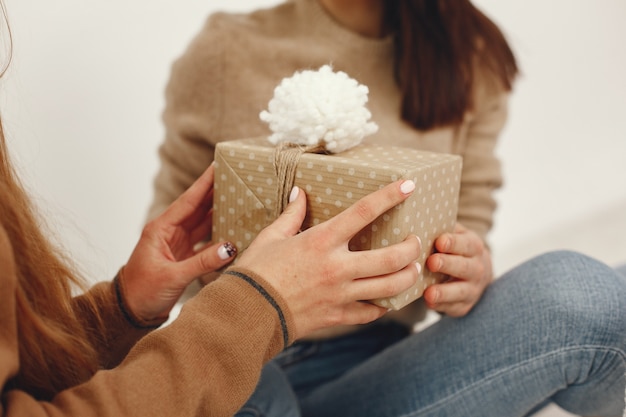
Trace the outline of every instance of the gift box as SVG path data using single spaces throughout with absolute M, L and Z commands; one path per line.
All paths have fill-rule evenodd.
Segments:
M 410 234 L 420 236 L 423 251 L 418 261 L 422 267 L 418 282 L 411 288 L 392 298 L 370 300 L 376 304 L 394 310 L 398 310 L 421 296 L 427 286 L 443 279 L 443 275 L 430 272 L 424 265 L 426 259 L 433 251 L 434 240 L 444 232 L 452 231 L 456 221 L 462 161 L 457 155 L 428 152 L 405 148 L 371 144 L 362 144 L 338 154 L 302 153 L 287 171 L 292 170 L 293 183 L 307 193 L 307 213 L 302 230 L 332 218 L 362 197 L 373 192 L 398 179 L 409 179 L 415 181 L 416 189 L 407 200 L 385 213 L 356 235 L 350 242 L 350 250 L 364 250 L 383 247 L 402 241 Z M 241 251 L 245 250 L 261 230 L 272 222 L 280 213 L 285 195 L 291 188 L 283 190 L 285 169 L 277 169 L 276 147 L 263 138 L 252 138 L 218 143 L 215 153 L 215 168 L 213 240 L 230 240 Z

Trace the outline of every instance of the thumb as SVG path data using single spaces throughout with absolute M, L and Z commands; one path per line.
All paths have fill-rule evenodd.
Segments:
M 216 271 L 224 266 L 233 260 L 237 253 L 236 247 L 231 242 L 221 242 L 214 244 L 209 244 L 204 247 L 194 255 L 178 264 L 179 269 L 178 273 L 187 280 L 188 279 L 189 283 L 199 276 Z
M 259 236 L 262 239 L 266 239 L 266 235 L 282 238 L 292 236 L 298 233 L 301 228 L 303 222 L 306 214 L 306 195 L 304 191 L 298 187 L 294 186 L 290 195 L 289 203 L 279 217 L 270 225 L 263 230 Z

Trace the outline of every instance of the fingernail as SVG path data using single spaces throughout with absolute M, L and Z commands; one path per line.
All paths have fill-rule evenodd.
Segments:
M 416 235 L 415 235 L 417 239 L 419 244 L 420 250 L 421 252 L 422 246 L 422 242 L 420 237 Z
M 403 194 L 408 194 L 412 192 L 415 188 L 415 183 L 411 180 L 406 180 L 400 185 L 400 189 Z
M 415 266 L 417 270 L 418 276 L 421 273 L 422 269 L 421 265 L 418 261 L 417 263 L 416 261 Z
M 296 186 L 294 186 L 291 191 L 289 198 L 289 202 L 291 203 L 291 202 L 295 201 L 299 194 L 299 188 Z
M 220 259 L 225 260 L 226 260 L 236 255 L 237 251 L 236 247 L 231 243 L 230 242 L 226 242 L 226 243 L 219 247 L 217 252 Z

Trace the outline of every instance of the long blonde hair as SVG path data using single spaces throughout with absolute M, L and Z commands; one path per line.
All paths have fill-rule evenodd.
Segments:
M 79 319 L 72 309 L 72 289 L 85 287 L 85 282 L 75 270 L 72 264 L 56 246 L 46 237 L 44 225 L 38 217 L 32 203 L 20 181 L 11 162 L 6 143 L 2 120 L 0 117 L 0 226 L 6 230 L 14 253 L 17 274 L 16 311 L 20 363 L 18 373 L 5 388 L 20 388 L 40 399 L 48 399 L 61 390 L 85 381 L 97 370 L 98 364 L 97 356 Z M 9 34 L 9 58 L 0 72 L 0 78 L 5 74 L 10 56 L 10 29 L 7 24 L 6 29 Z M 1 0 L 2 17 L 7 22 L 5 6 Z

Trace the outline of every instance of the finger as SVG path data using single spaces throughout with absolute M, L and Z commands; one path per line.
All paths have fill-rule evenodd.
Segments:
M 351 299 L 366 300 L 391 297 L 395 296 L 408 289 L 417 282 L 420 270 L 418 264 L 412 262 L 400 270 L 393 273 L 370 278 L 359 279 L 353 282 L 350 286 L 350 292 L 349 296 Z
M 431 309 L 437 312 L 451 317 L 458 318 L 466 316 L 473 309 L 474 305 L 469 303 L 456 303 L 452 304 L 447 304 L 441 305 L 436 308 Z
M 351 274 L 356 278 L 361 278 L 384 275 L 398 271 L 402 269 L 419 258 L 421 250 L 421 243 L 418 237 L 414 235 L 410 235 L 402 242 L 383 248 L 363 251 L 349 252 L 347 255 L 349 260 L 345 263 L 350 269 Z
M 268 243 L 277 238 L 282 239 L 297 234 L 301 228 L 306 214 L 306 193 L 298 187 L 294 187 L 290 195 L 290 202 L 278 218 L 261 232 L 255 240 L 264 243 Z
M 387 309 L 367 302 L 353 301 L 337 307 L 331 312 L 324 315 L 326 323 L 314 326 L 311 325 L 307 326 L 305 322 L 302 326 L 308 329 L 307 334 L 315 330 L 339 324 L 363 324 L 371 322 L 381 317 L 387 313 Z M 297 339 L 301 337 L 299 328 L 296 332 L 295 338 Z M 302 322 L 310 321 L 309 317 L 303 317 Z
M 210 208 L 210 204 L 212 200 L 211 194 L 213 189 L 214 177 L 214 166 L 212 163 L 197 180 L 182 194 L 170 205 L 160 218 L 165 221 L 171 224 L 180 224 L 191 216 L 199 207 Z
M 191 257 L 179 263 L 180 271 L 178 273 L 190 282 L 195 278 L 204 274 L 216 271 L 232 261 L 237 253 L 236 247 L 231 242 L 220 242 L 220 243 L 209 245 Z
M 435 284 L 427 288 L 424 293 L 424 299 L 428 307 L 436 311 L 455 317 L 459 317 L 468 313 L 478 300 L 480 295 L 476 287 L 465 281 L 458 280 L 441 284 Z
M 358 232 L 381 215 L 406 199 L 413 191 L 415 187 L 414 181 L 406 180 L 398 180 L 362 198 L 351 206 L 330 220 L 323 224 L 327 227 L 333 229 L 332 238 L 337 244 L 348 240 Z
M 456 222 L 454 228 L 455 233 L 463 233 L 467 231 L 469 231 L 469 229 L 459 222 Z
M 193 245 L 203 240 L 207 240 L 212 230 L 213 217 L 212 215 L 214 211 L 210 210 L 205 213 L 204 218 L 201 222 L 197 223 L 194 227 L 190 232 L 190 239 Z
M 452 277 L 461 278 L 465 280 L 473 280 L 478 279 L 482 276 L 483 270 L 482 264 L 480 262 L 477 258 L 469 258 L 464 256 L 439 253 L 436 253 L 429 256 L 426 261 L 426 266 L 430 271 L 444 274 Z
M 444 314 L 448 316 L 457 318 L 462 317 L 468 314 L 473 308 L 474 304 L 469 303 L 465 302 L 466 303 L 461 303 L 441 304 L 434 308 L 430 307 L 431 309 L 439 313 Z
M 341 321 L 346 324 L 365 324 L 375 320 L 381 317 L 388 312 L 388 309 L 366 302 L 356 301 L 345 306 L 344 311 L 344 320 Z
M 479 253 L 483 250 L 484 245 L 480 237 L 474 233 L 467 230 L 457 224 L 454 233 L 445 233 L 438 237 L 435 242 L 436 250 L 442 253 L 455 254 L 470 257 Z
M 213 203 L 213 199 L 214 189 L 210 189 L 206 194 L 202 201 L 191 214 L 188 215 L 186 219 L 183 220 L 181 224 L 185 229 L 190 230 L 194 229 L 204 222 L 209 214 L 212 218 Z

